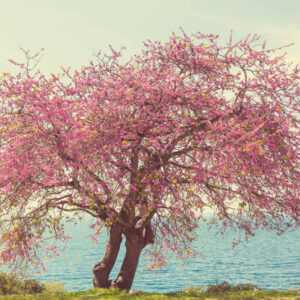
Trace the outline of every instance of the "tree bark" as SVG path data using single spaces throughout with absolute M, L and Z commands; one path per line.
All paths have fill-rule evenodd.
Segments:
M 101 262 L 95 265 L 93 269 L 93 284 L 95 288 L 109 288 L 111 285 L 111 280 L 109 280 L 109 276 L 112 269 L 116 261 L 119 252 L 120 246 L 122 239 L 122 226 L 118 223 L 114 223 L 111 227 L 110 232 L 110 236 L 108 244 L 106 248 L 105 254 Z
M 145 228 L 134 228 L 128 229 L 124 232 L 126 239 L 125 245 L 126 249 L 126 252 L 124 260 L 117 278 L 111 285 L 112 288 L 126 289 L 128 290 L 131 288 L 137 268 L 141 252 L 146 245 L 153 242 L 154 238 L 154 235 L 150 225 Z

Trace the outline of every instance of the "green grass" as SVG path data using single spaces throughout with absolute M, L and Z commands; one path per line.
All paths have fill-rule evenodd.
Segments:
M 59 282 L 53 282 L 41 283 L 35 280 L 20 280 L 13 274 L 0 273 L 0 299 L 32 299 L 36 300 L 41 299 L 123 299 L 248 299 L 289 299 L 300 300 L 300 290 L 280 291 L 262 291 L 256 286 L 249 284 L 230 285 L 227 281 L 210 285 L 205 288 L 198 285 L 193 287 L 185 288 L 181 291 L 170 293 L 161 294 L 157 293 L 144 293 L 141 291 L 121 291 L 117 289 L 93 289 L 88 291 L 74 292 L 66 292 L 63 284 Z
M 47 299 L 119 299 L 248 299 L 246 300 L 255 299 L 289 299 L 300 300 L 300 290 L 290 291 L 240 291 L 234 292 L 230 291 L 226 292 L 219 292 L 215 293 L 202 291 L 198 288 L 189 288 L 188 290 L 171 293 L 160 294 L 158 293 L 144 293 L 137 295 L 131 295 L 126 291 L 99 289 L 95 289 L 87 291 L 77 292 L 44 292 L 40 294 L 28 295 L 16 295 L 0 296 L 0 299 Z

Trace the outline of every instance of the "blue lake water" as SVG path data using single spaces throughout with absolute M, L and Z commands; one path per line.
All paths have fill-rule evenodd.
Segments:
M 197 258 L 186 261 L 184 266 L 175 257 L 170 259 L 167 268 L 161 271 L 153 278 L 153 271 L 140 272 L 148 263 L 142 255 L 132 288 L 150 292 L 164 292 L 175 291 L 185 287 L 199 285 L 204 286 L 225 280 L 232 284 L 248 283 L 256 285 L 264 289 L 275 289 L 284 290 L 292 288 L 300 288 L 300 230 L 286 233 L 280 236 L 269 232 L 257 232 L 256 236 L 250 238 L 248 243 L 232 248 L 231 243 L 234 235 L 227 235 L 224 239 L 219 235 L 215 236 L 213 231 L 208 231 L 205 226 L 201 226 L 199 231 L 200 237 L 196 244 L 197 248 L 201 253 Z M 68 291 L 76 291 L 92 289 L 92 269 L 94 264 L 99 262 L 104 254 L 104 247 L 108 237 L 105 233 L 100 237 L 100 241 L 97 245 L 84 236 L 89 236 L 88 221 L 76 225 L 68 224 L 66 228 L 72 239 L 68 241 L 68 247 L 59 257 L 51 258 L 46 261 L 47 268 L 45 274 L 38 274 L 35 278 L 42 281 L 59 281 L 63 283 Z M 119 258 L 111 275 L 111 279 L 115 279 L 121 265 L 123 256 L 119 254 Z M 124 245 L 122 251 L 124 252 Z

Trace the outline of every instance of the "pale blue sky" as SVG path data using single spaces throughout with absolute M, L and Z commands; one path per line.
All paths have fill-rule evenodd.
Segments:
M 45 72 L 60 72 L 59 66 L 69 66 L 77 68 L 88 63 L 92 57 L 92 53 L 102 49 L 107 52 L 108 45 L 118 48 L 122 45 L 127 46 L 126 55 L 130 56 L 141 50 L 143 41 L 149 38 L 155 40 L 166 40 L 173 31 L 177 31 L 181 25 L 187 33 L 199 31 L 206 33 L 217 33 L 226 41 L 232 28 L 236 39 L 244 38 L 248 33 L 256 33 L 267 39 L 267 45 L 278 46 L 294 42 L 295 46 L 288 49 L 288 58 L 296 62 L 300 62 L 300 0 L 25 0 L 0 0 L 0 73 L 6 71 L 12 72 L 14 70 L 7 61 L 8 57 L 18 60 L 23 59 L 18 46 L 35 51 L 45 47 L 45 53 L 40 64 L 41 70 Z

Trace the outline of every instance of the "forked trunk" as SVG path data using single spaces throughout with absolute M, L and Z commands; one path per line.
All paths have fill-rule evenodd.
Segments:
M 95 265 L 93 271 L 94 275 L 93 280 L 94 287 L 109 288 L 130 289 L 132 285 L 137 268 L 141 252 L 146 245 L 154 242 L 154 234 L 150 224 L 149 224 L 143 228 L 125 228 L 116 222 L 111 228 L 109 241 L 107 246 L 105 255 L 103 259 L 99 264 Z M 116 280 L 113 282 L 109 279 L 109 275 L 114 265 L 118 255 L 122 238 L 122 234 L 124 234 L 126 238 L 125 246 L 126 248 L 126 252 L 120 272 Z
M 109 280 L 109 276 L 112 269 L 116 261 L 119 252 L 120 246 L 122 239 L 122 226 L 117 223 L 112 225 L 110 232 L 110 236 L 109 240 L 104 257 L 101 262 L 95 265 L 93 269 L 93 283 L 94 287 L 103 288 L 109 288 L 111 284 L 111 280 Z
M 116 280 L 112 283 L 111 287 L 115 288 L 124 289 L 130 289 L 132 285 L 138 264 L 140 255 L 142 250 L 145 246 L 144 238 L 139 230 L 132 229 L 125 233 L 126 239 L 125 245 L 126 249 L 126 252 L 121 269 Z

